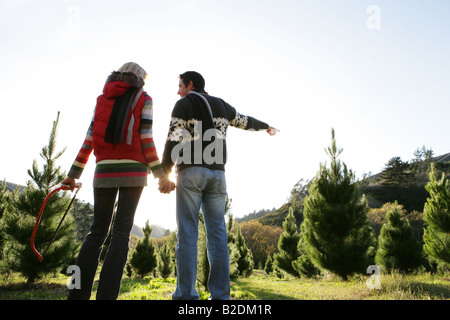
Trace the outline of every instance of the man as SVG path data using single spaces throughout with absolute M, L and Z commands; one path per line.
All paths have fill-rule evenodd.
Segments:
M 197 270 L 197 246 L 199 210 L 202 209 L 207 235 L 207 249 L 210 266 L 210 272 L 208 286 L 212 299 L 230 299 L 229 260 L 226 225 L 224 217 L 227 192 L 224 172 L 226 160 L 226 134 L 228 125 L 247 130 L 265 130 L 272 136 L 277 130 L 265 123 L 253 118 L 239 114 L 236 110 L 222 99 L 211 96 L 204 90 L 205 82 L 203 78 L 199 73 L 190 70 L 180 75 L 178 95 L 182 98 L 175 104 L 172 114 L 170 127 L 163 156 L 162 164 L 167 173 L 171 172 L 175 164 L 177 173 L 176 202 L 176 215 L 178 230 L 178 241 L 176 249 L 177 269 L 177 286 L 172 298 L 186 300 L 199 298 L 195 285 Z

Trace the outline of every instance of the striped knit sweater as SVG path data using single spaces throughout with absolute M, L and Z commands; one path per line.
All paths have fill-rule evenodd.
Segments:
M 165 175 L 164 169 L 160 163 L 153 139 L 152 132 L 153 111 L 152 106 L 152 100 L 150 96 L 144 92 L 139 101 L 135 114 L 139 116 L 140 121 L 136 121 L 132 147 L 125 144 L 115 145 L 103 142 L 104 136 L 105 121 L 100 120 L 107 118 L 108 114 L 102 116 L 102 112 L 99 112 L 99 107 L 105 109 L 103 101 L 105 94 L 98 99 L 96 108 L 83 144 L 67 176 L 77 179 L 80 178 L 91 153 L 94 152 L 97 162 L 94 177 L 93 187 L 135 187 L 147 185 L 147 177 L 150 170 L 155 178 L 163 178 Z M 117 85 L 118 83 L 110 83 L 112 85 Z M 107 97 L 109 100 L 113 100 L 111 97 Z

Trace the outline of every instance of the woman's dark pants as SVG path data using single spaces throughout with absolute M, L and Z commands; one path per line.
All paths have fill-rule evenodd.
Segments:
M 133 225 L 134 217 L 143 187 L 121 187 L 119 188 L 94 188 L 94 220 L 89 233 L 86 237 L 78 256 L 76 264 L 80 269 L 80 289 L 73 289 L 69 290 L 68 300 L 85 300 L 90 299 L 93 284 L 98 265 L 102 247 L 108 235 L 113 216 L 117 193 L 119 193 L 118 201 L 115 218 L 112 227 L 112 234 L 109 247 L 106 254 L 100 276 L 96 298 L 99 300 L 113 300 L 117 299 L 120 289 L 121 281 L 128 254 L 130 233 Z

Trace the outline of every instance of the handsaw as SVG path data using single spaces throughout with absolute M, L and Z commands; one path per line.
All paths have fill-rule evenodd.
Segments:
M 44 210 L 47 202 L 50 197 L 55 193 L 61 190 L 74 190 L 70 185 L 61 185 L 53 190 L 48 194 L 44 200 L 39 213 L 37 217 L 30 241 L 31 248 L 33 252 L 41 263 L 44 258 L 42 257 L 46 254 L 54 240 L 57 233 L 62 224 L 62 223 L 74 201 L 76 196 L 82 185 L 81 183 L 76 183 L 74 187 L 76 190 L 58 226 L 53 234 L 52 238 L 42 255 L 38 252 L 35 246 L 35 238 L 42 216 Z

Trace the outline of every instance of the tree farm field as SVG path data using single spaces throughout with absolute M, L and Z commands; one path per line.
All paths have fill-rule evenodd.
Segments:
M 392 273 L 380 275 L 380 289 L 368 286 L 369 275 L 365 276 L 361 275 L 353 277 L 347 281 L 343 281 L 334 276 L 327 276 L 316 279 L 297 278 L 286 276 L 281 279 L 272 275 L 267 275 L 263 270 L 255 270 L 248 278 L 240 278 L 231 282 L 231 300 L 238 300 L 450 300 L 450 274 L 442 275 L 432 275 L 428 273 L 408 274 Z M 63 274 L 45 277 L 30 285 L 26 284 L 26 279 L 22 278 L 17 274 L 2 274 L 0 278 L 0 300 L 65 300 L 67 296 L 67 276 Z M 140 278 L 131 278 L 124 276 L 118 300 L 170 300 L 176 285 L 176 278 L 170 277 L 165 279 L 148 277 Z M 209 294 L 199 287 L 200 299 L 207 299 Z M 95 283 L 91 299 L 95 299 L 96 285 Z

